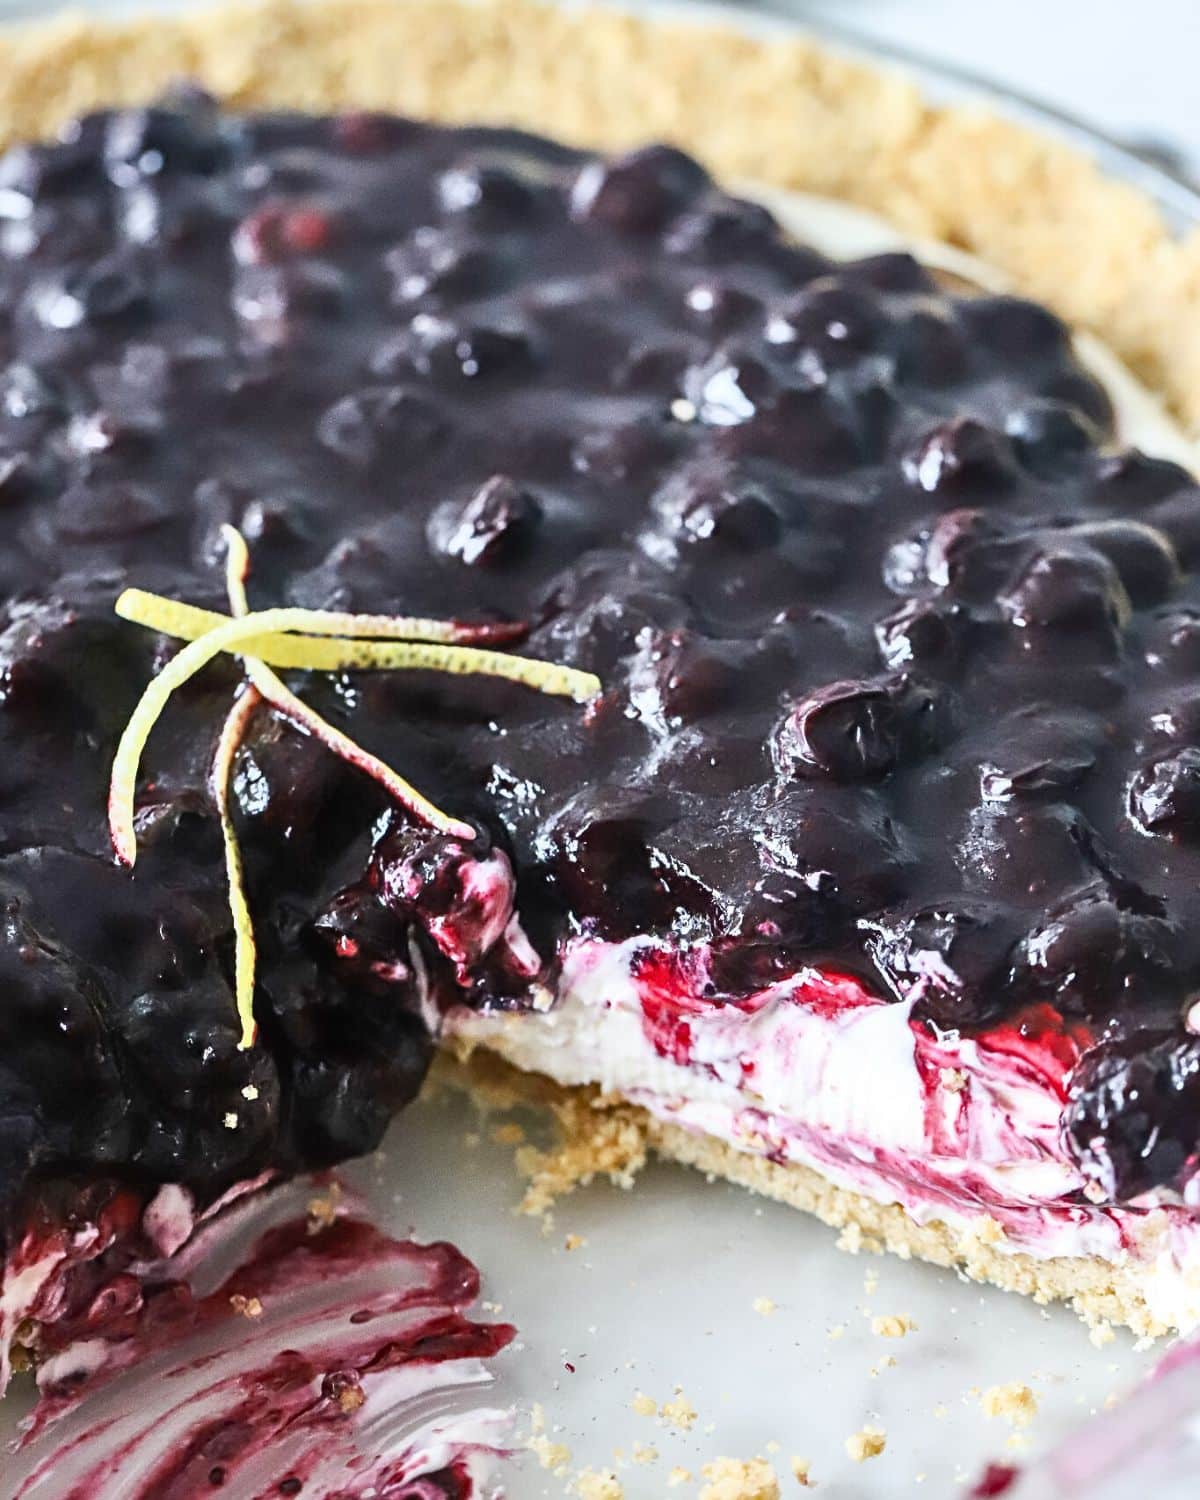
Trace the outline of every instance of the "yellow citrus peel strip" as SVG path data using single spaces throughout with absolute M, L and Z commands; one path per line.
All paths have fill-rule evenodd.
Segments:
M 376 780 L 420 821 L 442 832 L 473 841 L 477 832 L 472 825 L 448 816 L 388 765 L 361 747 L 292 692 L 268 665 L 250 653 L 249 643 L 245 643 L 243 659 L 247 675 L 260 694 L 290 720 L 304 727 L 332 751 Z M 227 544 L 226 585 L 234 617 L 244 621 L 253 618 L 248 612 L 244 582 L 249 564 L 249 556 L 244 539 L 232 525 L 221 528 Z
M 258 689 L 250 683 L 236 700 L 224 722 L 214 758 L 211 776 L 213 792 L 219 814 L 235 940 L 235 999 L 242 1030 L 239 1048 L 245 1050 L 254 1044 L 256 1029 L 253 1012 L 256 960 L 256 947 L 252 921 L 245 893 L 242 858 L 231 816 L 229 792 L 235 758 L 250 719 L 262 700 Z
M 469 645 L 500 644 L 514 640 L 527 633 L 525 624 L 486 623 L 482 624 L 311 609 L 307 613 L 313 623 L 305 627 L 309 634 Z M 229 616 L 132 587 L 120 595 L 115 606 L 116 613 L 123 618 L 184 640 L 196 639 L 227 620 Z M 241 540 L 248 564 L 248 554 L 242 534 L 232 527 L 222 527 L 223 534 L 231 532 Z M 278 665 L 305 665 L 299 656 Z
M 276 667 L 331 672 L 350 670 L 425 670 L 458 675 L 486 675 L 506 679 L 550 695 L 586 703 L 602 689 L 598 678 L 591 673 L 532 658 L 478 647 L 427 641 L 344 639 L 333 623 L 357 618 L 302 610 L 312 623 L 292 628 L 309 634 L 285 634 L 273 631 L 242 639 L 220 649 Z M 229 620 L 229 616 L 188 606 L 139 590 L 128 590 L 117 600 L 116 611 L 122 618 L 185 641 L 198 641 Z M 245 620 L 262 619 L 274 610 L 241 616 Z M 327 619 L 331 638 L 324 638 Z
M 285 607 L 250 613 L 244 588 L 250 556 L 240 531 L 229 525 L 222 528 L 227 549 L 226 582 L 232 617 L 134 589 L 124 591 L 115 608 L 120 617 L 189 642 L 150 682 L 121 736 L 112 768 L 108 809 L 111 840 L 118 859 L 129 867 L 136 862 L 134 802 L 141 751 L 173 692 L 224 651 L 242 659 L 249 682 L 224 721 L 214 760 L 211 780 L 220 818 L 235 939 L 235 998 L 242 1027 L 241 1048 L 252 1046 L 256 1032 L 253 1014 L 256 946 L 244 884 L 243 866 L 231 815 L 229 791 L 236 754 L 254 710 L 265 700 L 348 762 L 370 775 L 417 818 L 439 831 L 473 841 L 474 826 L 446 815 L 389 766 L 362 748 L 300 699 L 271 669 L 276 666 L 319 671 L 408 669 L 495 676 L 584 703 L 601 691 L 600 680 L 590 673 L 463 643 L 511 640 L 524 632 L 521 625 L 485 625 Z

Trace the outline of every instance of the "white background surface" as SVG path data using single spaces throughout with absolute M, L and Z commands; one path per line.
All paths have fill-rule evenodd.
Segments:
M 1030 1382 L 1042 1408 L 1028 1435 L 1034 1452 L 1129 1383 L 1147 1363 L 1124 1338 L 1098 1351 L 1072 1316 L 958 1282 L 930 1268 L 836 1253 L 830 1232 L 793 1213 L 677 1170 L 652 1169 L 631 1196 L 599 1184 L 563 1204 L 553 1236 L 510 1212 L 520 1191 L 504 1147 L 463 1145 L 472 1122 L 444 1106 L 423 1106 L 400 1122 L 384 1160 L 361 1168 L 395 1228 L 452 1239 L 484 1266 L 490 1296 L 522 1328 L 521 1346 L 503 1360 L 507 1390 L 521 1402 L 541 1401 L 579 1464 L 610 1465 L 614 1449 L 652 1442 L 663 1456 L 648 1468 L 627 1463 L 621 1473 L 629 1500 L 665 1496 L 666 1473 L 675 1462 L 694 1470 L 721 1453 L 749 1457 L 777 1440 L 784 1495 L 798 1493 L 786 1471 L 790 1453 L 809 1458 L 821 1500 L 882 1500 L 903 1495 L 949 1497 L 991 1456 L 1012 1458 L 1004 1423 L 984 1419 L 975 1392 L 996 1382 Z M 833 20 L 977 70 L 1066 108 L 1118 134 L 1154 137 L 1200 153 L 1197 65 L 1200 60 L 1200 4 L 1195 0 L 1008 0 L 999 5 L 938 0 L 843 0 L 803 5 L 787 0 L 776 8 Z M 634 1413 L 629 1403 L 639 1389 L 662 1401 L 680 1384 L 700 1414 L 691 1434 L 673 1434 Z M 851 1464 L 842 1444 L 866 1421 L 887 1429 L 887 1452 L 864 1466 Z M 562 1485 L 529 1464 L 510 1484 L 514 1500 L 561 1494 Z M 919 1329 L 902 1341 L 885 1341 L 869 1331 L 873 1313 L 911 1315 Z M 569 1254 L 562 1247 L 567 1232 L 586 1236 L 587 1246 Z M 752 1310 L 760 1296 L 778 1304 L 767 1318 Z M 879 1275 L 875 1291 L 865 1290 L 868 1269 Z
M 1001 0 L 780 0 L 771 7 L 783 13 L 827 19 L 949 63 L 965 67 L 1065 110 L 1111 134 L 1167 142 L 1189 152 L 1200 167 L 1200 4 L 1193 0 Z

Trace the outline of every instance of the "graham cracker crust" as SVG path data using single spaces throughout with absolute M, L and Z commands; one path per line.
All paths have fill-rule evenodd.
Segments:
M 546 1150 L 525 1144 L 516 1153 L 517 1167 L 528 1182 L 521 1208 L 539 1215 L 577 1187 L 602 1176 L 627 1189 L 651 1156 L 679 1163 L 803 1211 L 840 1231 L 838 1247 L 851 1252 L 887 1253 L 952 1269 L 969 1279 L 1030 1297 L 1037 1303 L 1067 1302 L 1094 1330 L 1125 1326 L 1141 1337 L 1156 1338 L 1175 1331 L 1151 1313 L 1143 1295 L 1136 1263 L 1119 1264 L 1097 1257 L 1040 1258 L 1003 1248 L 1004 1231 L 996 1221 L 983 1215 L 964 1229 L 940 1221 L 918 1224 L 898 1204 L 884 1204 L 837 1185 L 807 1165 L 774 1163 L 711 1137 L 662 1122 L 640 1107 L 590 1086 L 567 1088 L 543 1075 L 521 1072 L 491 1048 L 461 1046 L 441 1054 L 432 1075 L 433 1086 L 447 1085 L 466 1092 L 488 1109 L 530 1108 L 553 1116 L 558 1139 Z
M 1200 431 L 1200 231 L 1175 240 L 1151 201 L 1132 186 L 1104 176 L 1082 151 L 970 106 L 935 107 L 905 78 L 846 58 L 802 36 L 759 38 L 714 22 L 639 19 L 598 7 L 550 8 L 525 0 L 264 0 L 169 16 L 105 22 L 77 17 L 4 32 L 0 39 L 0 144 L 49 134 L 74 114 L 99 106 L 150 101 L 181 76 L 196 79 L 235 105 L 390 109 L 443 121 L 514 124 L 581 145 L 613 149 L 663 139 L 691 151 L 720 177 L 826 194 L 878 211 L 906 232 L 962 247 L 1009 274 L 1017 288 L 1101 336 L 1195 433 Z

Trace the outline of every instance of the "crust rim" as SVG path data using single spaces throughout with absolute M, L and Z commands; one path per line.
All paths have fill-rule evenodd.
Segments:
M 509 124 L 549 133 L 568 143 L 610 149 L 662 138 L 694 153 L 721 178 L 827 194 L 881 213 L 905 231 L 965 249 L 1006 272 L 1017 289 L 1051 306 L 1071 324 L 1098 332 L 1194 433 L 1200 433 L 1200 228 L 1176 240 L 1151 200 L 1130 184 L 1105 176 L 1083 151 L 970 105 L 934 106 L 907 78 L 845 57 L 805 36 L 757 38 L 711 20 L 644 19 L 601 7 L 549 7 L 531 0 L 237 0 L 216 9 L 121 21 L 71 19 L 7 29 L 0 36 L 0 145 L 49 134 L 73 115 L 94 107 L 147 102 L 180 77 L 192 77 L 235 105 L 321 109 L 388 108 L 441 121 Z

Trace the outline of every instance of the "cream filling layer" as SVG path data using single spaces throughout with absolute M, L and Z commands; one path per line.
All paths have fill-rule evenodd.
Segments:
M 676 1060 L 660 1026 L 664 996 L 643 978 L 643 960 L 662 950 L 648 937 L 616 943 L 576 939 L 565 953 L 557 1001 L 545 1012 L 487 1015 L 456 1007 L 445 1021 L 450 1037 L 495 1049 L 521 1070 L 543 1074 L 566 1086 L 592 1085 L 643 1107 L 654 1117 L 777 1162 L 811 1167 L 831 1182 L 882 1203 L 899 1205 L 916 1223 L 945 1222 L 964 1237 L 982 1234 L 993 1250 L 1039 1257 L 1097 1257 L 1118 1266 L 1133 1265 L 1152 1315 L 1166 1325 L 1188 1328 L 1200 1323 L 1200 1223 L 1178 1202 L 1157 1201 L 1126 1207 L 1090 1204 L 1083 1196 L 1085 1181 L 1060 1146 L 1061 1099 L 1051 1070 L 980 1039 L 935 1040 L 910 1023 L 911 1002 L 880 1002 L 853 982 L 807 969 L 734 1005 L 714 1005 L 684 993 L 664 1001 L 669 1023 L 686 1027 L 686 1054 Z

